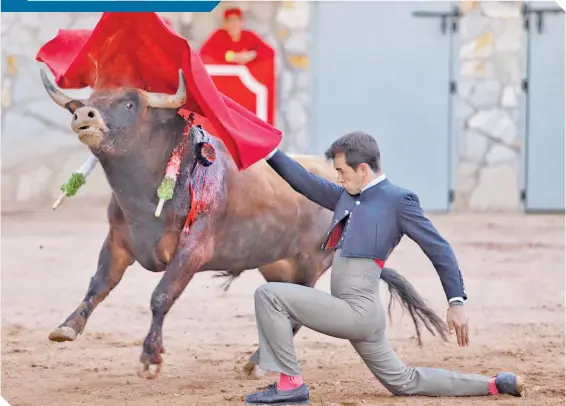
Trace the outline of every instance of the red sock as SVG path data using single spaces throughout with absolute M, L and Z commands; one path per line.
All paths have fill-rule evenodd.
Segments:
M 489 395 L 498 395 L 499 393 L 495 382 L 495 378 L 491 378 L 489 382 Z
M 284 374 L 280 374 L 280 378 L 277 387 L 278 390 L 286 391 L 287 390 L 291 390 L 296 388 L 303 384 L 303 380 L 301 376 L 289 376 Z

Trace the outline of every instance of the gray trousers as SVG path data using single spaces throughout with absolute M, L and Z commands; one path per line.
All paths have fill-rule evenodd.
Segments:
M 379 282 L 381 270 L 371 259 L 343 258 L 337 249 L 332 267 L 331 282 L 331 294 L 297 284 L 270 282 L 260 286 L 255 292 L 255 309 L 259 338 L 259 353 L 254 354 L 250 360 L 265 370 L 296 376 L 300 375 L 293 340 L 293 325 L 303 325 L 315 331 L 338 338 L 348 339 L 362 359 L 382 385 L 395 395 L 452 396 L 480 396 L 489 394 L 489 377 L 476 374 L 464 374 L 440 369 L 407 367 L 390 346 L 386 334 L 386 319 L 379 293 Z

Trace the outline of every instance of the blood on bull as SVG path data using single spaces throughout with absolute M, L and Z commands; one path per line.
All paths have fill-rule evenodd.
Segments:
M 159 94 L 133 88 L 117 89 L 95 89 L 87 100 L 76 100 L 64 94 L 42 73 L 43 84 L 53 101 L 71 113 L 71 128 L 100 162 L 112 191 L 107 211 L 109 230 L 100 250 L 98 264 L 82 303 L 48 336 L 51 341 L 72 341 L 82 334 L 93 311 L 119 283 L 127 268 L 136 262 L 149 271 L 164 273 L 151 297 L 151 324 L 142 348 L 140 376 L 149 379 L 157 377 L 163 362 L 163 329 L 166 315 L 197 272 L 216 271 L 222 276 L 234 278 L 246 270 L 257 268 L 268 282 L 286 282 L 312 287 L 332 263 L 332 252 L 322 249 L 333 212 L 315 204 L 294 190 L 263 159 L 243 171 L 238 170 L 224 144 L 201 128 L 193 127 L 186 138 L 187 121 L 178 113 L 188 95 L 183 73 L 179 70 L 179 84 L 176 94 Z M 420 323 L 446 340 L 446 327 L 442 320 L 427 306 L 411 284 L 391 268 L 384 268 L 380 277 L 389 287 L 391 297 L 399 300 L 412 316 L 420 343 Z M 154 215 L 158 200 L 156 190 L 167 170 L 172 155 L 183 142 L 174 194 L 159 216 Z M 322 157 L 294 156 L 296 160 L 311 173 L 336 182 L 337 173 Z M 257 375 L 257 350 L 244 367 L 246 374 Z M 292 330 L 295 335 L 301 326 L 295 323 Z M 207 165 L 198 157 L 209 157 Z

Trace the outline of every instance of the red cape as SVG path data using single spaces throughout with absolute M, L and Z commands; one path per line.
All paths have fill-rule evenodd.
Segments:
M 178 86 L 178 70 L 182 68 L 185 74 L 188 92 L 186 104 L 183 108 L 204 116 L 214 128 L 206 128 L 224 142 L 239 170 L 243 170 L 263 158 L 279 145 L 282 139 L 281 131 L 267 123 L 217 90 L 197 52 L 190 47 L 188 41 L 179 35 L 155 13 L 104 13 L 94 30 L 60 30 L 57 36 L 42 47 L 35 59 L 45 63 L 54 74 L 57 85 L 63 88 L 79 88 L 90 87 L 94 89 L 132 87 L 154 92 L 175 93 Z

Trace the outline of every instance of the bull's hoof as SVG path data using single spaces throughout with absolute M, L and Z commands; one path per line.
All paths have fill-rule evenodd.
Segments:
M 140 378 L 148 380 L 156 379 L 159 376 L 161 369 L 162 364 L 150 364 L 150 365 L 142 363 L 139 368 L 137 374 Z
M 163 351 L 159 350 L 155 353 L 148 354 L 150 353 L 143 352 L 140 358 L 140 366 L 137 373 L 138 377 L 143 379 L 150 380 L 154 379 L 158 377 L 160 373 L 163 361 L 162 355 L 160 355 Z
M 67 326 L 63 326 L 58 328 L 54 331 L 50 333 L 49 338 L 50 341 L 60 342 L 73 341 L 77 338 L 77 332 L 72 328 Z
M 265 375 L 265 371 L 261 369 L 258 365 L 250 362 L 248 362 L 242 367 L 241 371 L 241 375 L 243 379 L 248 379 L 257 380 L 261 378 Z

